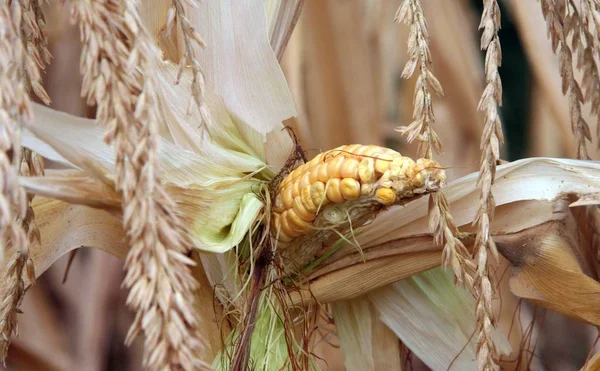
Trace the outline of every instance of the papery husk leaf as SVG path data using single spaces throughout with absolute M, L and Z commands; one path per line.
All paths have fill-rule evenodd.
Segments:
M 600 163 L 590 161 L 550 158 L 529 158 L 498 166 L 495 183 L 492 188 L 497 206 L 524 200 L 553 200 L 562 195 L 571 193 L 588 194 L 600 192 Z M 402 206 L 395 206 L 377 216 L 376 222 L 362 228 L 356 235 L 359 242 L 364 249 L 408 236 L 429 233 L 427 214 L 428 210 L 426 197 Z M 460 226 L 471 224 L 477 214 L 479 193 L 476 183 L 478 173 L 473 173 L 448 184 L 443 190 L 450 204 L 450 208 L 456 224 Z M 505 221 L 514 227 L 513 231 L 525 229 L 536 224 L 527 223 L 520 226 L 510 220 Z
M 374 291 L 367 295 L 379 312 L 381 320 L 390 328 L 415 355 L 434 371 L 451 369 L 462 370 L 477 369 L 476 352 L 476 339 L 473 335 L 475 331 L 475 301 L 471 294 L 454 284 L 452 272 L 445 272 L 439 267 Z M 495 344 L 501 354 L 509 354 L 511 350 L 508 341 L 501 332 L 495 331 L 493 335 Z
M 120 215 L 121 203 L 121 197 L 113 188 L 101 183 L 97 179 L 87 176 L 82 172 L 65 170 L 67 171 L 46 171 L 46 175 L 42 177 L 20 177 L 19 183 L 27 192 L 49 198 L 60 200 L 68 203 L 88 206 L 109 211 L 116 215 Z
M 371 316 L 370 304 L 368 300 L 364 298 L 357 298 L 355 299 L 335 302 L 332 306 L 336 330 L 344 357 L 344 363 L 347 371 L 375 370 L 375 363 L 373 357 L 372 336 L 372 321 L 378 319 Z
M 276 55 L 278 60 L 280 60 L 300 14 L 304 0 L 294 0 L 290 1 L 274 0 L 266 0 L 265 5 L 268 28 L 267 29 L 271 46 Z
M 205 41 L 206 47 L 197 51 L 198 60 L 205 73 L 207 83 L 224 102 L 230 114 L 262 134 L 281 129 L 283 120 L 296 115 L 295 107 L 284 76 L 269 42 L 265 6 L 263 1 L 242 0 L 234 2 L 208 1 L 200 3 L 198 7 L 185 6 L 187 15 L 195 29 Z
M 259 171 L 265 166 L 263 162 L 249 155 L 241 154 L 248 160 L 245 166 L 233 167 L 224 153 L 233 154 L 230 150 L 220 148 L 220 152 L 202 156 L 179 148 L 165 140 L 161 140 L 159 156 L 160 173 L 162 179 L 173 198 L 181 207 L 182 219 L 188 223 L 195 246 L 206 251 L 219 252 L 227 251 L 240 242 L 262 207 L 262 203 L 254 193 L 260 189 L 258 180 L 250 178 L 246 180 L 248 172 Z M 35 105 L 36 115 L 34 122 L 23 136 L 24 145 L 45 157 L 68 166 L 79 168 L 87 174 L 92 175 L 103 183 L 110 183 L 114 173 L 114 148 L 102 142 L 103 130 L 91 120 L 77 117 Z M 92 206 L 88 200 L 60 197 L 48 190 L 47 195 Z M 78 187 L 75 179 L 69 186 Z M 64 180 L 61 185 L 65 187 L 68 181 Z M 107 198 L 108 203 L 113 201 Z
M 91 247 L 100 249 L 123 260 L 126 256 L 128 248 L 122 228 L 122 220 L 107 212 L 77 205 L 73 205 L 60 201 L 42 198 L 38 196 L 33 199 L 32 203 L 41 237 L 41 245 L 31 244 L 30 253 L 35 266 L 35 272 L 37 277 L 44 273 L 55 261 L 72 250 L 83 247 Z
M 596 371 L 600 370 L 600 352 L 596 352 L 593 356 L 593 357 L 588 360 L 581 369 L 581 371 Z
M 576 235 L 571 235 L 564 221 L 553 221 L 523 232 L 503 241 L 497 243 L 499 250 L 514 266 L 513 275 L 510 280 L 510 289 L 515 295 L 532 300 L 542 306 L 570 317 L 596 326 L 600 325 L 600 283 L 584 274 L 575 254 L 576 246 L 579 242 Z

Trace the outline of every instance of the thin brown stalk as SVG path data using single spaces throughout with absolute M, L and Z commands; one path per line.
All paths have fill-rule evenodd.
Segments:
M 427 25 L 421 4 L 419 0 L 405 0 L 397 11 L 395 20 L 409 25 L 408 46 L 409 59 L 402 73 L 402 77 L 406 79 L 410 78 L 418 68 L 419 72 L 416 83 L 413 101 L 414 106 L 413 115 L 413 122 L 408 126 L 399 128 L 400 133 L 407 136 L 409 142 L 419 139 L 419 156 L 433 159 L 433 148 L 439 153 L 442 149 L 441 141 L 432 127 L 435 120 L 431 90 L 438 95 L 444 95 L 441 85 L 433 73 Z M 436 243 L 444 246 L 442 262 L 443 266 L 452 268 L 456 278 L 460 283 L 466 284 L 468 288 L 472 288 L 474 268 L 467 250 L 459 239 L 459 232 L 450 213 L 448 203 L 442 191 L 431 195 L 430 228 L 433 232 Z
M 500 159 L 500 145 L 504 142 L 498 108 L 502 103 L 502 88 L 500 76 L 498 71 L 502 58 L 500 41 L 498 35 L 500 27 L 500 10 L 496 0 L 484 0 L 484 7 L 479 28 L 483 30 L 481 38 L 481 48 L 486 51 L 485 62 L 485 68 L 486 86 L 482 94 L 479 104 L 478 109 L 485 112 L 485 122 L 480 145 L 482 152 L 478 181 L 478 186 L 480 190 L 480 204 L 476 218 L 473 223 L 477 225 L 477 235 L 474 248 L 474 254 L 477 264 L 477 276 L 475 284 L 475 288 L 477 303 L 476 308 L 477 326 L 477 347 L 478 369 L 486 371 L 494 370 L 496 366 L 497 353 L 492 338 L 492 331 L 496 321 L 493 311 L 492 299 L 495 290 L 490 274 L 488 256 L 489 252 L 498 262 L 498 253 L 495 244 L 490 235 L 490 225 L 493 219 L 495 203 L 491 188 L 494 182 L 497 163 Z
M 183 72 L 187 62 L 189 61 L 192 72 L 191 90 L 192 96 L 200 112 L 202 121 L 199 125 L 203 127 L 211 120 L 210 112 L 206 104 L 204 95 L 205 91 L 205 79 L 199 62 L 196 56 L 194 46 L 204 48 L 205 44 L 198 32 L 194 28 L 192 24 L 186 15 L 184 7 L 181 0 L 172 0 L 173 5 L 168 14 L 165 30 L 168 34 L 172 29 L 176 19 L 178 20 L 181 27 L 183 40 L 185 49 L 184 53 L 180 60 L 180 68 L 176 84 L 178 83 L 181 75 Z M 193 6 L 197 6 L 197 0 L 186 0 Z
M 573 67 L 572 52 L 567 40 L 568 34 L 572 31 L 571 22 L 574 18 L 573 12 L 573 8 L 566 3 L 566 0 L 554 1 L 556 0 L 540 0 L 543 15 L 546 21 L 549 36 L 551 40 L 553 51 L 559 55 L 559 67 L 562 80 L 562 90 L 564 95 L 568 94 L 570 115 L 571 117 L 572 131 L 575 138 L 577 149 L 576 154 L 578 159 L 589 159 L 586 140 L 591 140 L 591 136 L 589 127 L 582 115 L 581 106 L 584 101 L 584 96 L 578 83 L 575 78 Z M 577 38 L 581 37 L 577 34 Z
M 0 254 L 3 259 L 6 252 L 10 253 L 9 259 L 5 266 L 4 277 L 4 287 L 0 299 L 0 360 L 5 361 L 11 337 L 17 333 L 17 313 L 25 292 L 25 284 L 23 278 L 24 268 L 30 282 L 34 282 L 35 276 L 32 261 L 29 257 L 29 245 L 39 240 L 39 235 L 33 223 L 33 213 L 27 201 L 27 195 L 18 183 L 18 176 L 21 165 L 20 128 L 32 119 L 31 103 L 27 91 L 28 56 L 26 47 L 27 9 L 22 8 L 26 2 L 17 2 L 1 1 L 0 6 L 0 77 L 0 163 Z
M 84 78 L 84 90 L 90 103 L 98 105 L 98 121 L 107 127 L 105 140 L 116 145 L 116 185 L 122 196 L 123 222 L 131 247 L 125 262 L 126 276 L 123 285 L 130 289 L 127 304 L 137 313 L 126 340 L 128 344 L 141 332 L 145 334 L 144 365 L 152 370 L 177 369 L 191 370 L 209 368 L 200 358 L 204 347 L 198 316 L 194 309 L 194 300 L 197 284 L 189 267 L 195 263 L 187 256 L 193 248 L 177 215 L 174 202 L 166 192 L 158 175 L 159 123 L 163 118 L 157 102 L 154 59 L 155 51 L 139 17 L 136 0 L 130 0 L 116 3 L 110 0 L 79 0 L 74 2 L 73 15 L 79 20 L 83 44 L 81 67 Z

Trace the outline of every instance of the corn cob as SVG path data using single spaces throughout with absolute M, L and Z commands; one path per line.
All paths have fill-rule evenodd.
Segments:
M 338 227 L 345 223 L 352 222 L 354 226 L 366 216 L 373 216 L 382 208 L 404 201 L 413 196 L 437 190 L 445 180 L 445 173 L 438 163 L 429 159 L 419 159 L 415 161 L 393 150 L 375 145 L 367 145 L 351 144 L 321 153 L 308 162 L 295 169 L 280 183 L 272 212 L 272 232 L 283 249 L 301 237 L 305 238 L 330 227 Z

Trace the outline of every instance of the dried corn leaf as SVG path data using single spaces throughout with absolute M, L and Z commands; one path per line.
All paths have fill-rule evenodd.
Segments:
M 436 268 L 369 293 L 368 298 L 376 307 L 382 320 L 402 341 L 411 351 L 433 370 L 445 370 L 449 369 L 464 370 L 476 369 L 476 339 L 473 335 L 475 331 L 475 301 L 471 294 L 454 285 L 452 274 Z M 497 330 L 493 336 L 500 353 L 509 354 L 511 350 L 505 335 Z
M 373 355 L 372 339 L 373 335 L 372 330 L 372 321 L 378 318 L 372 318 L 369 301 L 364 298 L 357 298 L 355 299 L 335 302 L 333 305 L 333 315 L 340 344 L 344 357 L 345 366 L 348 371 L 371 370 L 375 370 L 375 361 Z

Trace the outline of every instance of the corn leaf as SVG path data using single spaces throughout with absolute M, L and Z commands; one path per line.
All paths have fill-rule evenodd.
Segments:
M 454 285 L 452 274 L 436 268 L 369 293 L 368 297 L 378 310 L 382 321 L 393 331 L 411 351 L 434 371 L 451 369 L 462 370 L 477 369 L 476 352 L 475 323 L 475 302 L 471 294 Z M 502 333 L 496 331 L 494 335 L 496 345 L 502 354 L 510 354 L 510 345 Z

